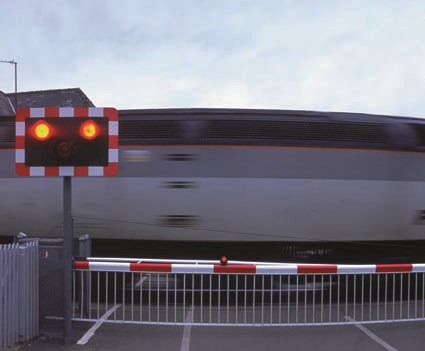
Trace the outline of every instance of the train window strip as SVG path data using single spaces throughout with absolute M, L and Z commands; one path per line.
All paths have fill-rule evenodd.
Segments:
M 161 187 L 169 189 L 187 189 L 196 188 L 196 183 L 191 181 L 169 181 L 167 182 L 163 182 L 161 183 Z
M 194 215 L 162 215 L 164 216 L 160 216 L 160 226 L 177 227 L 191 227 L 195 225 L 199 222 L 199 217 Z
M 120 138 L 119 142 L 121 146 L 134 145 L 230 145 L 253 146 L 286 146 L 342 148 L 377 149 L 388 150 L 423 151 L 425 144 L 425 124 L 408 122 L 404 125 L 411 127 L 417 138 L 408 136 L 401 130 L 396 133 L 407 142 L 401 147 L 389 131 L 391 123 L 372 123 L 326 121 L 301 121 L 287 120 L 283 121 L 269 120 L 218 120 L 220 119 L 198 121 L 194 120 L 173 120 L 120 120 Z M 14 117 L 2 117 L 0 121 L 0 148 L 13 148 L 15 143 L 15 122 Z
M 119 126 L 119 134 L 122 139 L 142 139 L 149 138 L 147 139 L 166 138 L 179 138 L 179 121 L 173 120 L 128 120 L 126 121 L 120 121 Z
M 256 120 L 208 120 L 198 124 L 190 123 L 195 121 L 166 121 L 162 120 L 154 121 L 132 121 L 120 121 L 120 142 L 124 145 L 128 142 L 154 143 L 172 139 L 187 143 L 189 139 L 194 144 L 203 144 L 210 140 L 232 140 L 239 141 L 248 140 L 278 141 L 282 143 L 286 141 L 319 142 L 339 142 L 364 143 L 388 145 L 392 142 L 386 129 L 387 125 L 375 123 L 327 122 L 284 121 Z
M 295 140 L 318 141 L 357 142 L 377 143 L 386 144 L 390 143 L 390 139 L 386 132 L 384 124 L 362 123 L 351 123 L 313 122 L 279 121 L 211 121 L 208 129 L 203 137 L 207 138 L 264 139 Z
M 171 154 L 167 154 L 165 156 L 164 154 L 162 158 L 167 161 L 194 161 L 198 159 L 198 156 L 194 154 L 175 153 Z
M 417 139 L 417 145 L 423 147 L 425 147 L 425 124 L 417 124 L 411 123 L 410 125 L 415 131 Z
M 335 143 L 364 143 L 383 146 L 391 144 L 391 139 L 386 130 L 386 124 L 362 123 L 306 122 L 293 121 L 223 120 L 211 120 L 200 123 L 193 123 L 197 121 L 161 120 L 152 121 L 140 120 L 124 120 L 119 123 L 120 145 L 195 144 L 200 144 L 251 145 L 263 144 L 278 145 L 307 145 L 331 146 Z M 0 124 L 0 146 L 9 147 L 15 142 L 15 123 L 14 118 L 4 118 Z M 425 146 L 425 125 L 411 124 L 418 136 L 420 146 Z

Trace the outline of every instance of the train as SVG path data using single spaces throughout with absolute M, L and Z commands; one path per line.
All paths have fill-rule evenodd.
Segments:
M 117 177 L 73 177 L 73 212 L 75 237 L 86 233 L 95 239 L 144 240 L 184 242 L 246 242 L 313 243 L 336 242 L 425 242 L 425 121 L 419 118 L 353 113 L 283 110 L 195 108 L 191 109 L 143 109 L 119 111 L 119 171 Z M 39 237 L 62 236 L 62 180 L 58 177 L 19 177 L 15 175 L 14 130 L 14 117 L 0 117 L 0 236 L 14 236 L 18 231 Z

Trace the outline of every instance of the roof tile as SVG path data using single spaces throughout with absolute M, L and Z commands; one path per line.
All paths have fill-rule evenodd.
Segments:
M 1 91 L 0 92 L 0 116 L 12 116 L 15 114 L 7 95 Z
M 89 98 L 88 98 L 80 88 L 69 88 L 65 89 L 43 90 L 38 91 L 18 92 L 18 107 L 72 107 L 76 106 L 87 107 L 96 107 Z M 15 98 L 15 93 L 8 93 L 7 95 L 13 103 Z

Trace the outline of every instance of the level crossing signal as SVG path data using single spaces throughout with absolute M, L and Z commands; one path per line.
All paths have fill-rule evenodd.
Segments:
M 82 118 L 69 120 L 61 118 L 53 118 L 39 118 L 29 119 L 26 123 L 27 132 L 25 138 L 26 152 L 26 166 L 106 166 L 108 163 L 108 121 L 103 118 Z
M 118 170 L 118 112 L 112 108 L 31 108 L 29 109 L 18 109 L 16 123 L 16 171 L 18 175 L 49 176 L 62 175 L 79 176 L 77 175 L 87 176 L 94 175 L 99 176 L 116 174 Z

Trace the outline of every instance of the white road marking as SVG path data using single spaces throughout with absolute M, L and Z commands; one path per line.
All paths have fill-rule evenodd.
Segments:
M 144 276 L 142 279 L 135 284 L 135 287 L 138 288 L 142 287 L 143 283 L 147 278 L 147 276 Z
M 85 333 L 83 337 L 78 340 L 77 344 L 80 345 L 85 345 L 94 334 L 95 332 L 105 321 L 113 313 L 121 306 L 121 304 L 117 304 L 107 311 L 90 329 Z
M 180 351 L 189 351 L 190 345 L 191 329 L 192 325 L 188 325 L 193 322 L 193 312 L 191 308 L 187 311 L 185 322 L 186 324 L 184 328 L 183 334 Z
M 371 331 L 362 325 L 360 324 L 354 324 L 354 326 L 361 330 L 364 333 L 373 340 L 385 348 L 386 350 L 391 351 L 399 351 L 396 349 L 380 338 L 375 334 Z M 355 320 L 349 316 L 345 316 L 346 320 L 351 321 L 349 322 L 354 322 Z

